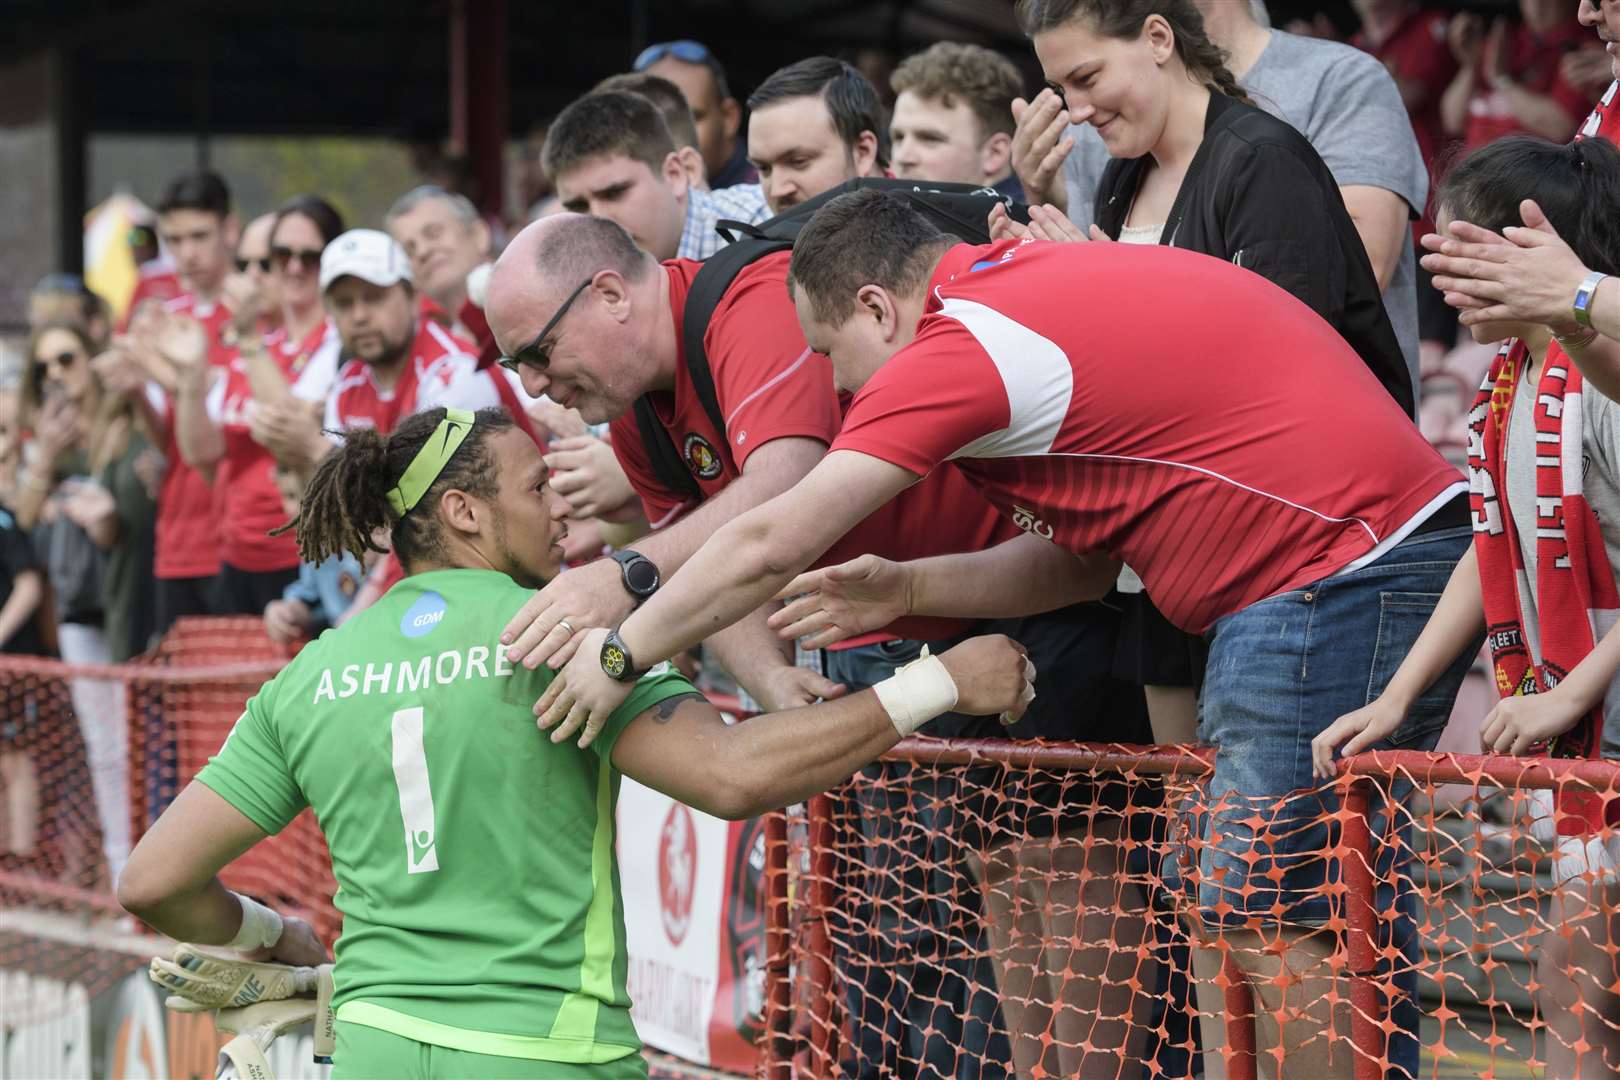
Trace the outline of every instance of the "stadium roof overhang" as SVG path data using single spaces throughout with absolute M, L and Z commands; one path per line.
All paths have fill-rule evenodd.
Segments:
M 8 45 L 0 76 L 0 126 L 48 121 L 54 129 L 58 266 L 72 269 L 78 262 L 77 222 L 85 209 L 85 143 L 89 133 L 377 134 L 425 143 L 447 137 L 466 154 L 480 190 L 499 193 L 505 139 L 525 132 L 603 76 L 622 70 L 646 43 L 686 36 L 706 41 L 725 60 L 734 88 L 746 89 L 786 62 L 821 51 L 849 56 L 868 46 L 899 54 L 939 38 L 977 41 L 1025 54 L 1008 0 L 613 0 L 609 3 L 485 0 L 5 0 Z

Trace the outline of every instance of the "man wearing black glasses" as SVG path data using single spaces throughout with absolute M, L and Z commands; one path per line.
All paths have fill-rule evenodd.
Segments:
M 700 398 L 686 357 L 682 322 L 687 295 L 700 264 L 689 260 L 654 261 L 619 226 L 605 219 L 563 213 L 529 225 L 505 250 L 491 275 L 485 312 L 507 367 L 517 372 L 527 392 L 579 410 L 587 423 L 611 422 L 612 449 L 644 505 L 652 530 L 632 551 L 567 571 L 538 594 L 511 623 L 525 644 L 518 658 L 532 665 L 568 660 L 585 627 L 615 627 L 723 523 L 791 487 L 819 461 L 842 424 L 842 409 L 828 360 L 805 345 L 786 288 L 787 253 L 763 257 L 740 271 L 714 310 L 702 339 L 722 427 L 717 425 Z M 861 523 L 837 545 L 838 550 L 911 550 L 918 556 L 978 550 L 1016 533 L 954 470 L 940 470 Z M 781 656 L 758 635 L 764 612 L 709 640 L 752 695 L 770 708 L 802 704 L 805 692 L 824 695 L 830 684 L 780 670 Z M 967 620 L 901 620 L 889 628 L 836 643 L 837 650 L 884 649 L 943 639 L 967 629 Z
M 745 145 L 739 137 L 742 123 L 742 107 L 730 92 L 723 67 L 706 46 L 697 41 L 679 40 L 651 45 L 638 55 L 633 65 L 633 71 L 654 74 L 670 81 L 680 89 L 692 112 L 711 187 L 716 189 L 758 182 L 757 172 L 747 160 Z

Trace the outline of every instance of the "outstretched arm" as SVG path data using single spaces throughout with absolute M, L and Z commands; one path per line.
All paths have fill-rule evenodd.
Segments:
M 871 555 L 799 575 L 778 593 L 792 600 L 768 622 L 784 638 L 806 637 L 804 648 L 820 648 L 854 634 L 878 628 L 907 614 L 982 619 L 1015 617 L 1041 613 L 1106 595 L 1118 575 L 1120 562 L 1101 554 L 1075 555 L 1039 537 L 1025 534 L 985 550 L 898 563 Z
M 533 668 L 550 659 L 555 667 L 570 660 L 588 628 L 615 626 L 633 611 L 633 599 L 621 585 L 619 566 L 610 559 L 601 559 L 564 572 L 536 593 L 509 621 L 503 633 L 512 661 Z M 787 491 L 808 474 L 825 453 L 825 444 L 810 438 L 788 437 L 774 439 L 753 451 L 738 478 L 676 522 L 636 540 L 634 549 L 652 561 L 666 583 L 723 525 Z
M 855 450 L 828 454 L 797 486 L 721 527 L 674 577 L 623 622 L 618 631 L 634 667 L 646 668 L 732 624 L 760 606 L 857 523 L 917 480 L 915 473 Z M 555 742 L 567 739 L 588 722 L 580 744 L 592 741 L 615 709 L 628 697 L 632 684 L 612 680 L 602 669 L 600 658 L 608 630 L 596 629 L 583 636 L 579 650 L 564 669 L 565 678 L 554 681 L 535 707 L 542 729 L 552 729 Z
M 667 699 L 630 721 L 613 747 L 612 762 L 619 771 L 688 805 L 716 816 L 736 820 L 801 801 L 838 783 L 882 754 L 922 722 L 950 709 L 973 714 L 1009 713 L 1020 716 L 1033 696 L 1034 672 L 1021 646 L 1002 635 L 973 638 L 920 665 L 943 667 L 950 684 L 948 697 L 929 696 L 930 685 L 913 686 L 914 672 L 908 669 L 877 687 L 846 698 L 760 716 L 729 727 L 699 694 Z
M 785 584 L 861 520 L 915 482 L 918 476 L 896 465 L 859 452 L 839 451 L 827 455 L 797 486 L 722 527 L 657 594 L 625 620 L 619 632 L 638 664 L 661 660 L 736 621 L 774 596 Z

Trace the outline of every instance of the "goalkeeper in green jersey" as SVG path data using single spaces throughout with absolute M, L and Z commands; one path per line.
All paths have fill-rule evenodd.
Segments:
M 337 948 L 335 1077 L 645 1077 L 627 997 L 625 935 L 615 856 L 614 805 L 621 773 L 712 815 L 739 819 L 804 799 L 844 779 L 939 712 L 1020 714 L 1032 696 L 1033 671 L 1020 647 L 1005 637 L 979 637 L 907 668 L 867 692 L 730 725 L 686 680 L 669 671 L 650 672 L 587 747 L 539 731 L 532 708 L 555 674 L 509 664 L 498 635 L 532 590 L 559 571 L 567 504 L 550 490 L 540 451 L 502 412 L 433 409 L 406 419 L 390 437 L 358 429 L 319 464 L 296 523 L 301 556 L 317 563 L 340 551 L 375 549 L 378 530 L 388 530 L 407 575 L 380 602 L 314 641 L 254 696 L 219 751 L 140 842 L 119 882 L 119 899 L 129 911 L 173 938 L 300 966 L 324 962 L 325 950 L 308 925 L 227 890 L 215 876 L 232 859 L 312 806 L 330 847 L 343 925 Z

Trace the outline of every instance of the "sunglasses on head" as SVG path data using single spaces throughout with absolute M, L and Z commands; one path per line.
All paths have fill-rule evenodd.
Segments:
M 687 39 L 661 43 L 649 46 L 638 55 L 633 64 L 633 70 L 639 72 L 667 57 L 671 57 L 687 63 L 706 65 L 711 65 L 716 62 L 712 53 L 700 42 Z
M 594 280 L 594 274 L 578 285 L 530 343 L 508 357 L 503 357 L 497 362 L 508 371 L 517 372 L 525 365 L 545 369 L 549 366 L 549 349 L 542 349 L 541 344 L 557 325 L 575 301 Z
M 319 269 L 322 253 L 320 249 L 301 249 L 297 250 L 287 247 L 277 246 L 272 248 L 270 259 L 276 269 L 283 270 L 296 259 L 307 271 L 315 271 Z
M 34 295 L 66 294 L 82 297 L 93 295 L 81 276 L 68 273 L 51 273 L 41 278 L 32 289 Z
M 267 273 L 271 270 L 272 260 L 270 256 L 255 258 L 236 258 L 235 263 L 238 272 L 245 272 L 250 268 L 256 266 L 261 273 Z M 289 251 L 289 259 L 292 252 Z

